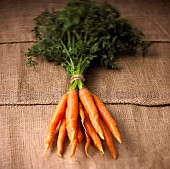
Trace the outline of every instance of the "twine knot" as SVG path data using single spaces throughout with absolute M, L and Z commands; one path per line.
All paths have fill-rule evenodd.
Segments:
M 79 79 L 80 80 L 84 82 L 85 80 L 84 76 L 81 74 L 75 74 L 77 75 L 73 75 L 70 79 L 70 83 L 72 83 L 74 81 Z

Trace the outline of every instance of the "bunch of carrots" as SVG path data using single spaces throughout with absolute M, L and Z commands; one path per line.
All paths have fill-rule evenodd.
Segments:
M 70 152 L 70 158 L 75 154 L 77 146 L 82 141 L 84 136 L 86 137 L 85 152 L 88 157 L 88 149 L 91 143 L 91 139 L 93 142 L 95 147 L 104 155 L 104 152 L 101 139 L 105 141 L 108 148 L 113 158 L 116 159 L 117 155 L 114 144 L 112 138 L 112 134 L 119 143 L 122 142 L 120 134 L 115 121 L 111 116 L 105 106 L 99 98 L 99 97 L 93 94 L 86 88 L 82 88 L 78 91 L 74 89 L 70 89 L 67 94 L 64 94 L 60 99 L 54 114 L 49 124 L 46 137 L 45 146 L 45 153 L 49 148 L 52 142 L 56 133 L 56 129 L 60 122 L 58 137 L 57 142 L 57 153 L 61 158 L 64 150 L 64 142 L 67 135 L 70 142 L 71 147 Z
M 70 157 L 72 157 L 75 153 L 77 145 L 82 141 L 84 136 L 86 137 L 85 152 L 88 156 L 88 149 L 92 140 L 97 149 L 103 154 L 102 140 L 104 140 L 114 159 L 116 159 L 117 155 L 112 138 L 112 134 L 119 143 L 122 142 L 120 134 L 115 121 L 110 114 L 100 99 L 95 95 L 91 93 L 83 83 L 86 72 L 89 68 L 97 66 L 104 66 L 112 69 L 117 68 L 115 61 L 120 55 L 133 54 L 141 50 L 143 57 L 147 52 L 147 50 L 151 43 L 143 40 L 143 33 L 132 27 L 130 23 L 125 19 L 121 17 L 120 12 L 113 6 L 107 3 L 99 3 L 93 0 L 69 0 L 67 5 L 63 8 L 57 11 L 45 11 L 35 18 L 36 25 L 35 26 L 34 31 L 37 43 L 30 48 L 26 54 L 28 58 L 26 64 L 34 66 L 36 63 L 33 57 L 41 57 L 50 62 L 54 62 L 66 69 L 67 77 L 71 79 L 70 85 L 67 94 L 64 94 L 59 101 L 58 105 L 48 127 L 45 145 L 45 152 L 48 150 L 53 140 L 56 133 L 56 129 L 60 124 L 57 142 L 57 155 L 62 156 L 64 149 L 64 142 L 67 135 L 71 144 Z

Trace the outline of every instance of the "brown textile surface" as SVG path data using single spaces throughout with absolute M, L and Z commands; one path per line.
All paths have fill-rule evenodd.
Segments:
M 103 68 L 96 68 L 86 75 L 86 82 L 85 82 L 91 91 L 100 96 L 105 103 L 131 103 L 143 105 L 157 105 L 170 104 L 170 59 L 169 55 L 170 43 L 160 43 L 152 45 L 146 59 L 139 55 L 137 56 L 122 57 L 118 62 L 120 70 L 110 70 Z M 26 58 L 24 54 L 32 44 L 22 43 L 23 44 L 1 44 L 0 49 L 1 53 L 0 58 L 0 69 L 2 73 L 0 75 L 1 82 L 0 89 L 0 104 L 46 104 L 57 103 L 62 94 L 66 92 L 68 87 L 69 82 L 67 79 L 65 70 L 59 66 L 49 63 L 45 61 L 40 61 L 38 66 L 36 67 L 35 71 L 31 68 L 27 67 L 24 62 Z
M 66 92 L 68 87 L 69 81 L 63 68 L 39 59 L 39 64 L 34 70 L 25 66 L 25 53 L 35 40 L 31 31 L 34 26 L 33 18 L 45 9 L 60 8 L 66 4 L 67 0 L 6 0 L 0 2 L 0 109 L 0 169 L 57 169 L 61 168 L 76 169 L 80 169 L 84 168 L 91 169 L 170 169 L 170 118 L 169 114 L 170 110 L 170 24 L 170 0 L 141 0 L 137 1 L 133 0 L 106 0 L 110 3 L 113 4 L 119 8 L 123 16 L 128 19 L 135 26 L 145 33 L 147 39 L 154 42 L 146 58 L 142 58 L 140 54 L 134 57 L 130 56 L 122 57 L 118 60 L 119 70 L 110 70 L 103 68 L 93 68 L 85 77 L 85 83 L 91 91 L 101 97 L 104 102 L 117 122 L 123 138 L 123 143 L 120 145 L 114 140 L 119 156 L 117 160 L 113 160 L 104 143 L 105 155 L 103 156 L 91 145 L 89 152 L 93 159 L 87 158 L 84 152 L 84 141 L 78 148 L 75 155 L 71 160 L 69 156 L 70 145 L 67 139 L 63 159 L 56 156 L 56 137 L 50 149 L 45 157 L 41 158 L 44 148 L 44 140 L 47 126 L 58 101 L 62 94 Z
M 56 157 L 56 137 L 51 148 L 43 158 L 40 158 L 44 150 L 44 140 L 46 128 L 50 118 L 55 108 L 55 105 L 39 105 L 35 106 L 0 106 L 0 120 L 4 123 L 0 123 L 0 139 L 1 137 L 0 146 L 0 169 L 43 169 L 57 169 L 61 168 L 76 169 L 86 168 L 93 169 L 132 169 L 169 169 L 170 167 L 170 136 L 169 124 L 170 126 L 170 118 L 169 114 L 170 110 L 170 106 L 156 107 L 149 107 L 130 105 L 111 105 L 107 106 L 117 122 L 123 138 L 123 143 L 119 144 L 114 140 L 115 145 L 119 155 L 118 160 L 113 160 L 106 146 L 104 144 L 105 153 L 103 157 L 92 145 L 89 149 L 89 153 L 92 157 L 92 159 L 85 156 L 84 149 L 84 140 L 78 148 L 74 157 L 70 160 L 69 155 L 70 147 L 67 139 L 65 143 L 65 148 L 63 158 Z
M 6 1 L 0 1 L 0 17 L 1 15 L 0 24 L 0 43 L 11 42 L 18 42 L 31 41 L 35 40 L 33 37 L 31 30 L 33 29 L 34 24 L 33 19 L 39 14 L 46 9 L 51 10 L 60 8 L 64 6 L 68 1 L 64 0 L 31 0 L 27 1 L 19 0 L 10 0 Z M 146 34 L 146 38 L 150 40 L 157 41 L 170 41 L 170 31 L 169 26 L 170 10 L 169 5 L 170 7 L 170 1 L 166 0 L 139 0 L 136 4 L 136 0 L 122 0 L 124 1 L 116 0 L 108 0 L 106 1 L 117 7 L 121 12 L 123 17 L 127 18 L 135 26 L 141 30 Z

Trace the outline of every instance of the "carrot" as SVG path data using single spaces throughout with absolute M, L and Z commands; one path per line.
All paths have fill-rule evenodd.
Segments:
M 72 157 L 74 155 L 78 144 L 80 144 L 80 143 L 83 139 L 83 134 L 81 130 L 81 124 L 79 119 L 77 122 L 78 131 L 77 136 L 78 137 L 74 139 L 72 145 L 71 144 L 70 157 Z
M 56 132 L 56 128 L 60 121 L 63 117 L 64 116 L 67 105 L 67 101 L 68 95 L 66 94 L 64 94 L 60 99 L 58 103 L 58 105 L 50 122 L 48 127 L 46 137 L 45 144 L 45 148 L 44 155 L 48 149 L 53 139 Z
M 78 134 L 77 136 L 78 142 L 79 145 L 83 139 L 83 133 L 81 129 L 81 123 L 79 119 L 78 122 Z
M 98 111 L 96 107 L 92 96 L 90 92 L 85 88 L 81 88 L 79 91 L 79 97 L 88 114 L 89 114 L 90 120 L 92 123 L 92 124 L 96 131 L 102 139 L 104 139 L 103 132 L 99 123 L 99 116 Z
M 74 155 L 77 147 L 78 142 L 77 138 L 75 138 L 72 143 L 71 145 L 70 156 L 71 157 Z
M 66 127 L 68 135 L 70 142 L 71 145 L 72 143 L 73 142 L 76 137 L 77 139 L 77 126 L 78 110 L 78 94 L 76 90 L 72 89 L 70 91 L 69 89 L 68 96 L 67 105 L 68 105 L 66 113 Z
M 91 137 L 94 143 L 94 144 L 99 151 L 103 154 L 104 154 L 104 153 L 101 141 L 92 124 L 88 116 L 85 116 L 85 118 L 84 125 L 88 135 Z
M 86 137 L 85 152 L 88 157 L 90 157 L 90 155 L 88 153 L 88 149 L 91 143 L 91 141 L 90 137 L 87 132 L 84 126 L 85 114 L 84 110 L 83 109 L 82 103 L 80 101 L 79 104 L 79 112 L 81 119 L 82 124 L 84 128 L 85 137 Z M 86 115 L 88 115 L 87 113 Z
M 85 115 L 84 114 L 83 106 L 81 102 L 79 102 L 79 112 L 81 119 L 82 124 L 84 124 Z
M 85 147 L 85 152 L 88 157 L 90 157 L 90 155 L 88 153 L 88 149 L 91 143 L 91 141 L 90 137 L 85 129 L 86 142 Z
M 103 130 L 106 143 L 107 146 L 113 158 L 116 159 L 117 155 L 117 152 L 116 152 L 114 144 L 112 140 L 112 135 L 109 129 L 105 123 L 101 120 L 100 119 L 100 124 Z
M 102 102 L 99 97 L 93 94 L 93 96 L 96 106 L 98 110 L 99 114 L 103 120 L 107 125 L 115 138 L 119 143 L 122 143 L 122 141 L 120 133 L 116 125 L 116 124 L 115 120 L 114 120 L 105 106 Z
M 101 117 L 105 119 L 106 122 L 109 118 L 111 121 L 112 125 L 116 125 L 116 122 L 115 121 L 111 116 L 109 112 L 101 100 L 97 95 L 93 94 L 93 97 L 97 108 L 99 112 L 99 114 Z
M 61 122 L 60 126 L 59 131 L 57 142 L 57 152 L 58 156 L 62 157 L 62 155 L 64 147 L 64 141 L 66 137 L 66 133 L 67 135 L 66 130 L 66 119 L 64 118 Z

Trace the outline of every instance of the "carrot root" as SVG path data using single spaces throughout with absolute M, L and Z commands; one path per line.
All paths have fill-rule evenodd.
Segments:
M 97 108 L 100 116 L 101 116 L 102 119 L 106 124 L 109 128 L 116 140 L 120 143 L 122 143 L 122 141 L 121 136 L 116 124 L 115 120 L 114 120 L 105 106 L 98 96 L 97 96 L 93 94 L 93 97 Z
M 76 137 L 73 141 L 72 145 L 71 143 L 70 157 L 70 158 L 73 157 L 73 156 L 75 153 L 77 146 L 78 141 Z
M 87 157 L 91 157 L 88 152 L 88 149 L 91 143 L 91 141 L 90 137 L 85 129 L 86 142 L 85 147 L 85 152 L 87 156 Z
M 57 142 L 57 155 L 60 157 L 62 157 L 62 155 L 64 148 L 64 141 L 66 137 L 66 119 L 64 118 L 61 122 L 60 126 L 59 131 Z
M 53 116 L 49 124 L 47 131 L 45 143 L 45 149 L 44 153 L 48 151 L 46 150 L 48 150 L 53 139 L 55 134 L 56 134 L 56 128 L 58 125 L 60 121 L 63 117 L 67 106 L 67 101 L 68 95 L 66 94 L 64 94 L 60 99 L 57 106 Z
M 68 105 L 66 113 L 66 127 L 68 135 L 70 142 L 71 145 L 76 137 L 77 139 L 77 127 L 78 111 L 78 94 L 76 90 L 72 89 L 68 92 L 68 98 L 67 103 Z
M 117 158 L 117 154 L 114 144 L 112 140 L 112 135 L 109 129 L 105 123 L 101 120 L 100 119 L 100 123 L 104 133 L 106 144 L 113 158 L 116 159 Z
M 120 144 L 122 141 L 121 136 L 116 123 L 103 103 L 99 98 L 99 97 L 93 94 L 93 95 L 85 88 L 81 88 L 78 93 L 76 90 L 72 89 L 69 90 L 68 94 L 64 94 L 59 100 L 58 105 L 50 122 L 48 126 L 45 143 L 45 149 L 41 157 L 45 155 L 48 150 L 56 132 L 56 128 L 61 120 L 58 136 L 57 143 L 57 155 L 61 158 L 63 153 L 64 147 L 64 142 L 67 134 L 70 142 L 70 158 L 74 156 L 77 147 L 82 141 L 84 136 L 81 127 L 83 127 L 84 133 L 86 138 L 86 142 L 84 148 L 86 155 L 91 158 L 88 152 L 89 147 L 91 144 L 91 140 L 93 141 L 94 145 L 99 151 L 102 155 L 104 153 L 102 144 L 101 139 L 105 140 L 107 146 L 113 158 L 115 159 L 117 158 L 117 154 L 112 138 L 112 134 Z M 80 102 L 79 100 L 80 97 Z
M 48 150 L 50 146 L 49 144 L 46 144 L 45 149 L 42 155 L 40 156 L 43 157 L 44 157 Z
M 104 154 L 104 153 L 101 141 L 92 124 L 89 118 L 87 117 L 85 117 L 84 125 L 88 135 L 91 137 L 94 143 L 94 144 L 99 151 L 103 154 Z
M 94 100 L 90 92 L 85 88 L 83 88 L 79 90 L 79 97 L 81 101 L 81 102 L 89 115 L 90 119 L 91 122 L 94 128 L 98 134 L 99 134 L 100 138 L 104 140 L 103 132 L 99 123 L 99 116 L 98 111 L 94 102 Z

